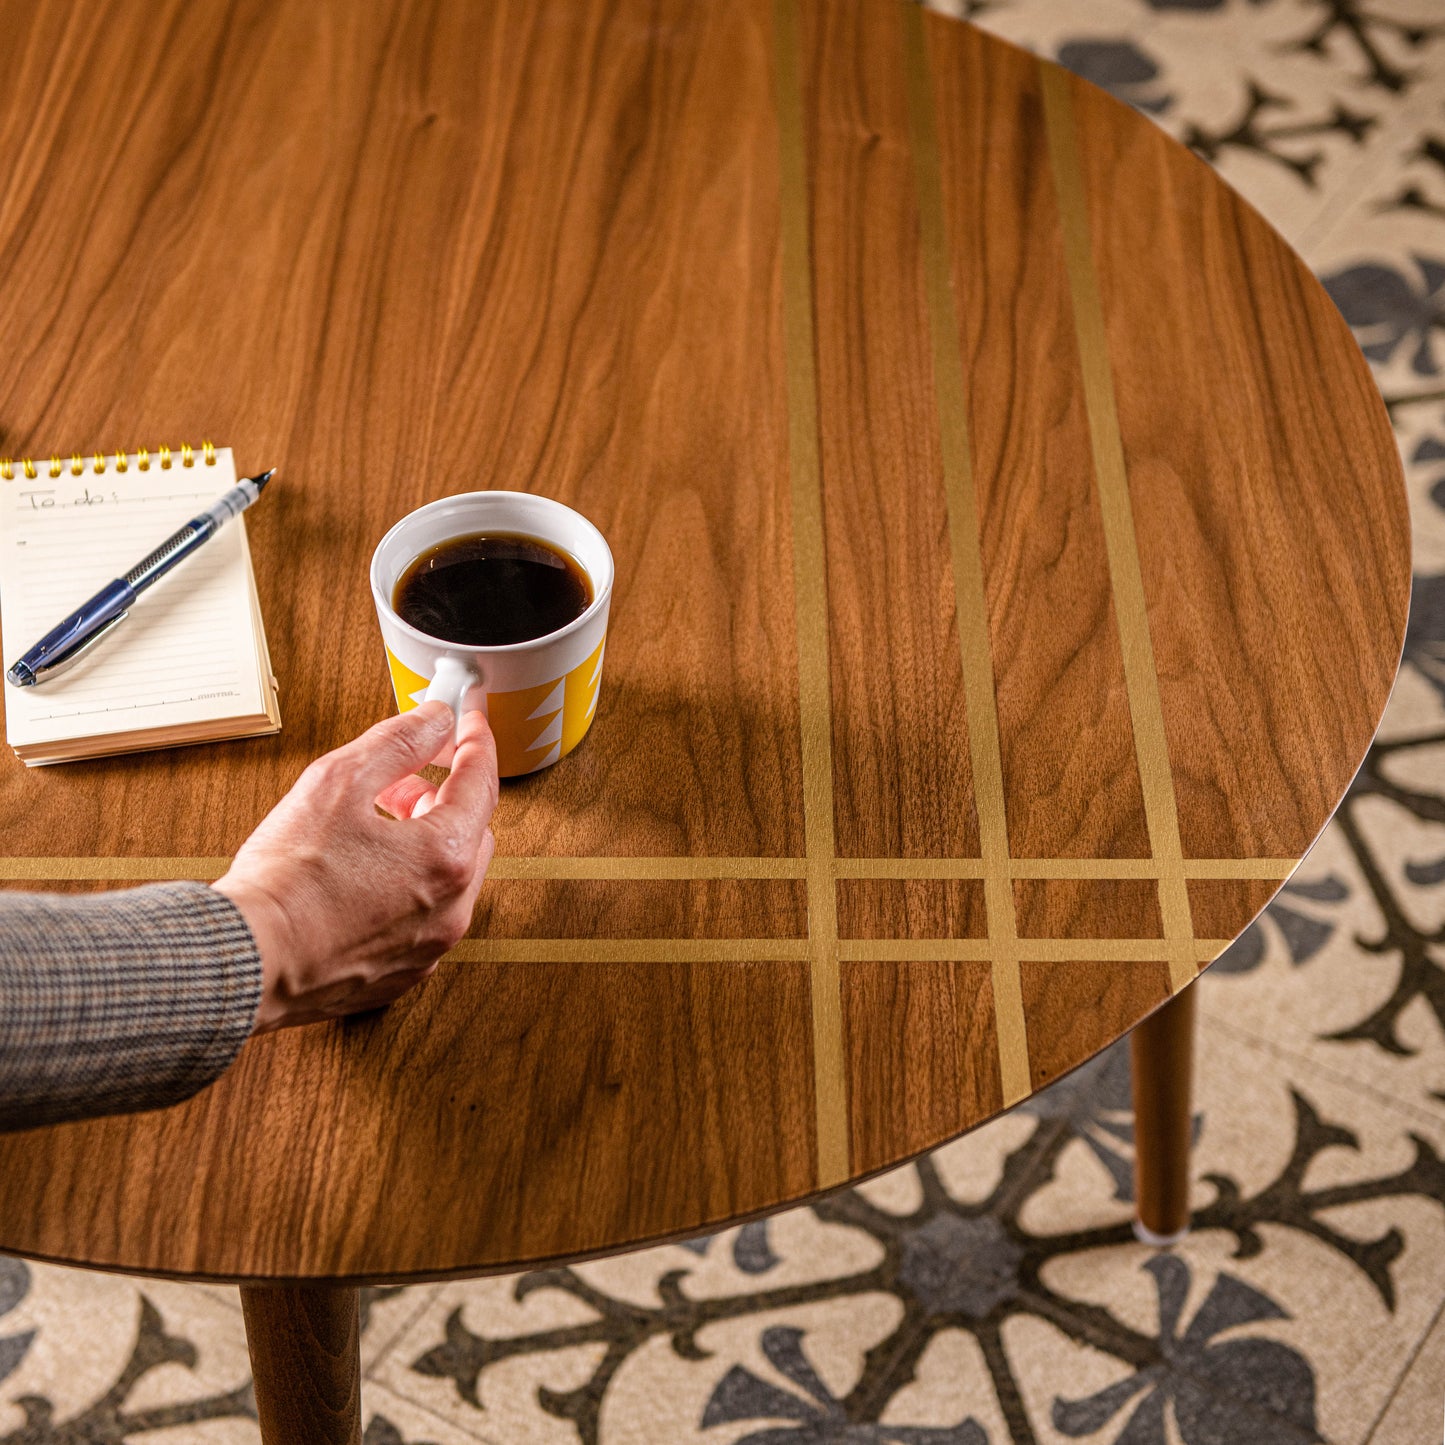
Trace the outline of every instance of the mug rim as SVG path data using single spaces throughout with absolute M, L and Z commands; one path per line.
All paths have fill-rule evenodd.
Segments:
M 609 545 L 598 527 L 575 508 L 542 494 L 497 489 L 448 494 L 412 510 L 392 524 L 374 548 L 370 570 L 370 582 L 375 604 L 403 633 L 430 646 L 469 655 L 518 654 L 548 646 L 583 628 L 608 602 L 615 575 L 615 564 Z M 564 626 L 534 638 L 511 644 L 469 644 L 450 641 L 422 631 L 401 618 L 379 584 L 378 572 L 382 551 L 397 533 L 415 518 L 432 509 L 461 501 L 483 497 L 525 500 L 530 503 L 541 503 L 568 513 L 596 538 L 607 560 L 608 572 L 605 584 L 597 587 L 591 571 L 579 557 L 575 559 L 594 584 L 595 597 L 584 611 Z

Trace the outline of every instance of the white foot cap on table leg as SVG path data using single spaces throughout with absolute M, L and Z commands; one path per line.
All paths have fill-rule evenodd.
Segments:
M 1136 1217 L 1132 1222 L 1133 1233 L 1140 1242 L 1155 1248 L 1167 1248 L 1182 1242 L 1189 1233 L 1188 1225 L 1171 1234 L 1158 1234 L 1148 1228 Z

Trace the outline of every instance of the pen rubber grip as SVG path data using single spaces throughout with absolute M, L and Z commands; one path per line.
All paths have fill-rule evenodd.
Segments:
M 215 531 L 216 527 L 209 517 L 204 514 L 193 519 L 169 537 L 125 574 L 124 581 L 138 590 L 142 590 L 162 575 Z

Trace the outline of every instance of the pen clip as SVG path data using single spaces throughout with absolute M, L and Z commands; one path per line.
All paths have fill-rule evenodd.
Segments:
M 34 684 L 38 685 L 70 669 L 129 615 L 128 610 L 120 613 L 106 623 L 80 645 L 66 654 L 54 664 L 44 665 L 34 669 Z

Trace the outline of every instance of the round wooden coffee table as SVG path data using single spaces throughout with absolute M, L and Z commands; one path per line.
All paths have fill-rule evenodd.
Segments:
M 1382 711 L 1400 652 L 1410 580 L 1406 497 L 1386 416 L 1349 332 L 1305 267 L 1255 213 L 1150 123 L 1048 63 L 896 0 L 519 0 L 439 8 L 425 25 L 385 4 L 260 5 L 243 28 L 209 4 L 124 0 L 92 15 L 32 7 L 0 105 L 11 175 L 0 203 L 0 421 L 13 454 L 212 437 L 281 477 L 249 524 L 286 727 L 280 738 L 1 775 L 10 886 L 92 887 L 162 877 L 212 877 L 309 759 L 391 710 L 388 679 L 365 587 L 369 551 L 394 518 L 434 496 L 483 486 L 540 490 L 583 510 L 610 538 L 619 569 L 600 711 L 588 741 L 561 765 L 503 790 L 497 861 L 472 933 L 430 983 L 382 1014 L 253 1041 L 222 1081 L 183 1107 L 0 1139 L 0 1248 L 99 1268 L 242 1282 L 266 1441 L 357 1440 L 356 1284 L 511 1270 L 718 1228 L 883 1170 L 991 1118 L 1148 1019 L 1136 1040 L 1143 1224 L 1158 1236 L 1183 1225 L 1189 985 L 1285 880 L 1340 800 Z

